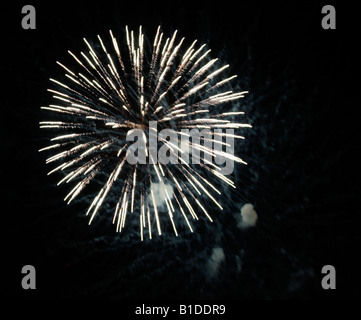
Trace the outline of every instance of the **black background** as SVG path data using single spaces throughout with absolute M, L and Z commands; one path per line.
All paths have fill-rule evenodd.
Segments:
M 22 30 L 21 25 L 21 8 L 28 3 L 18 1 L 6 6 L 2 12 L 1 53 L 1 190 L 2 267 L 6 286 L 3 292 L 10 298 L 35 299 L 59 298 L 148 299 L 331 299 L 360 298 L 357 259 L 360 253 L 359 196 L 359 87 L 356 74 L 358 27 L 353 3 L 306 1 L 275 2 L 271 1 L 196 1 L 190 2 L 122 1 L 31 3 L 36 9 L 36 30 Z M 237 173 L 238 190 L 230 196 L 234 201 L 227 213 L 210 225 L 203 221 L 194 234 L 185 233 L 176 239 L 171 233 L 141 244 L 138 237 L 115 233 L 105 220 L 88 227 L 83 206 L 66 206 L 62 200 L 67 190 L 55 186 L 56 179 L 45 175 L 49 171 L 43 155 L 36 151 L 47 145 L 47 135 L 38 128 L 44 116 L 39 107 L 50 103 L 49 79 L 62 73 L 54 61 L 68 59 L 67 50 L 78 52 L 84 49 L 82 38 L 95 38 L 97 34 L 106 35 L 109 29 L 121 33 L 126 24 L 135 31 L 140 24 L 149 38 L 153 37 L 159 24 L 167 35 L 178 29 L 180 37 L 207 43 L 213 54 L 230 63 L 232 73 L 237 74 L 240 86 L 251 92 L 245 101 L 247 117 L 254 128 L 247 133 L 243 154 L 249 165 Z M 254 203 L 259 219 L 257 227 L 242 232 L 236 228 L 233 216 L 245 202 Z M 210 280 L 206 271 L 207 259 L 215 246 L 222 247 L 226 257 L 217 277 Z M 37 272 L 37 290 L 21 289 L 21 267 L 27 264 L 35 265 Z M 323 30 L 321 26 L 321 9 L 324 4 L 333 4 L 336 9 L 337 30 Z M 321 267 L 327 264 L 335 266 L 337 273 L 337 290 L 321 289 Z M 236 255 L 242 262 L 241 272 L 237 268 Z

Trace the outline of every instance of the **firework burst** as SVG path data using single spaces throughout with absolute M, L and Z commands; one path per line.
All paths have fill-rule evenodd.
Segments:
M 46 163 L 61 162 L 47 174 L 58 172 L 64 173 L 58 184 L 74 182 L 74 186 L 64 199 L 68 203 L 75 199 L 87 185 L 100 176 L 106 176 L 105 181 L 89 206 L 87 213 L 90 217 L 89 224 L 93 221 L 111 190 L 117 194 L 118 201 L 114 201 L 113 223 L 119 233 L 124 228 L 127 215 L 138 216 L 142 241 L 146 231 L 151 239 L 153 223 L 160 236 L 162 232 L 161 224 L 163 212 L 168 216 L 174 231 L 177 236 L 176 218 L 181 215 L 192 232 L 191 219 L 198 219 L 197 211 L 202 211 L 211 222 L 211 217 L 202 202 L 210 201 L 223 211 L 218 199 L 221 193 L 217 187 L 217 182 L 223 182 L 235 188 L 234 184 L 212 159 L 218 158 L 245 163 L 228 150 L 233 146 L 221 139 L 243 139 L 243 137 L 233 133 L 234 129 L 251 126 L 243 123 L 234 122 L 234 118 L 243 112 L 228 108 L 234 101 L 243 97 L 246 92 L 235 92 L 225 89 L 236 76 L 223 77 L 228 65 L 218 66 L 218 59 L 211 59 L 205 45 L 197 46 L 196 40 L 183 50 L 184 38 L 177 40 L 177 31 L 169 38 L 165 38 L 159 26 L 152 44 L 147 42 L 140 26 L 137 38 L 126 26 L 124 41 L 119 41 L 110 30 L 110 43 L 104 42 L 100 36 L 93 44 L 84 39 L 87 51 L 76 55 L 68 51 L 74 61 L 75 69 L 71 69 L 60 62 L 56 63 L 66 71 L 64 81 L 51 80 L 55 87 L 47 90 L 52 93 L 55 103 L 41 108 L 56 113 L 56 121 L 40 121 L 40 128 L 53 128 L 58 134 L 51 139 L 52 144 L 38 151 L 58 151 L 47 159 Z M 137 130 L 144 132 L 137 138 L 144 141 L 144 151 L 146 163 L 130 163 L 129 156 L 131 146 L 127 135 Z M 153 150 L 149 146 L 153 138 L 156 148 L 166 148 L 168 156 L 176 161 L 164 162 L 156 160 Z M 208 129 L 211 136 L 201 136 L 201 140 L 188 142 L 186 150 L 180 138 L 191 137 L 190 131 Z M 154 137 L 154 130 L 171 129 L 177 136 L 176 141 L 160 136 Z M 192 162 L 185 161 L 183 156 L 192 153 Z M 155 184 L 162 195 L 161 204 L 155 190 Z M 157 128 L 151 127 L 156 122 Z

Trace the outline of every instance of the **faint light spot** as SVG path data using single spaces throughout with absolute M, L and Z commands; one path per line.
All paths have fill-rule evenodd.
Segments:
M 169 199 L 173 199 L 173 189 L 172 185 L 168 184 L 154 183 L 152 183 L 151 188 L 153 191 L 156 203 L 160 206 L 165 205 L 166 197 L 167 197 L 166 192 L 167 190 L 168 196 L 171 198 Z
M 240 228 L 246 228 L 255 226 L 258 218 L 257 212 L 254 209 L 253 205 L 248 203 L 247 202 L 241 209 L 241 216 L 239 219 L 237 226 Z
M 210 277 L 215 277 L 218 273 L 221 264 L 225 259 L 225 255 L 223 249 L 219 247 L 214 247 L 216 248 L 213 248 L 212 254 L 208 261 L 208 270 Z

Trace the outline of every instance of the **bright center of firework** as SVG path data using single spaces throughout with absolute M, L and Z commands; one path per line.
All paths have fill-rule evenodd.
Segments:
M 74 186 L 64 199 L 69 203 L 78 197 L 86 186 L 105 177 L 100 189 L 89 206 L 87 213 L 91 223 L 101 209 L 104 202 L 114 203 L 113 223 L 119 232 L 124 229 L 127 216 L 139 218 L 140 234 L 142 241 L 145 233 L 152 239 L 152 224 L 156 226 L 157 231 L 160 236 L 165 215 L 177 236 L 177 223 L 185 224 L 192 232 L 191 220 L 198 220 L 199 210 L 213 222 L 204 203 L 213 202 L 219 209 L 223 209 L 218 199 L 221 193 L 217 185 L 224 182 L 235 189 L 234 182 L 223 173 L 219 160 L 245 163 L 233 153 L 234 139 L 244 139 L 233 131 L 250 125 L 234 121 L 242 113 L 236 103 L 248 91 L 234 92 L 230 83 L 236 76 L 223 76 L 229 65 L 218 66 L 218 59 L 211 59 L 205 45 L 197 46 L 197 40 L 183 49 L 184 38 L 177 40 L 177 31 L 169 38 L 165 38 L 159 26 L 151 46 L 146 40 L 140 26 L 137 38 L 126 26 L 124 36 L 117 39 L 110 30 L 110 38 L 107 43 L 99 36 L 91 43 L 84 39 L 87 51 L 76 55 L 69 51 L 74 63 L 72 69 L 57 61 L 65 71 L 64 81 L 50 79 L 56 88 L 47 90 L 53 94 L 54 103 L 41 108 L 50 111 L 57 119 L 40 122 L 41 128 L 54 128 L 58 134 L 51 139 L 52 144 L 40 150 L 60 150 L 47 159 L 46 163 L 59 162 L 49 173 L 62 172 L 62 177 L 58 184 L 74 182 Z M 137 156 L 143 152 L 147 162 L 130 161 L 130 155 Z M 201 133 L 199 139 L 192 139 L 195 131 L 208 130 L 206 135 Z M 161 161 L 161 151 L 173 161 Z M 192 153 L 192 161 L 186 161 L 184 156 Z M 136 134 L 137 139 L 128 139 Z M 156 155 L 153 149 L 160 150 Z

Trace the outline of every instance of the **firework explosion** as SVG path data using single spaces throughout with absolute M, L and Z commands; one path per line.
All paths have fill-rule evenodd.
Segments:
M 153 43 L 148 45 L 140 26 L 138 37 L 126 27 L 125 31 L 124 52 L 119 45 L 117 39 L 110 30 L 112 52 L 108 51 L 106 44 L 99 35 L 97 42 L 91 43 L 84 39 L 88 51 L 77 56 L 68 50 L 80 72 L 72 71 L 62 63 L 57 62 L 66 72 L 64 81 L 51 80 L 55 88 L 49 89 L 57 103 L 41 108 L 55 112 L 60 121 L 40 121 L 40 128 L 52 128 L 61 133 L 51 139 L 52 144 L 40 150 L 60 151 L 47 159 L 45 163 L 62 162 L 47 174 L 59 171 L 65 172 L 58 184 L 73 182 L 77 183 L 64 199 L 68 204 L 74 200 L 88 184 L 101 176 L 106 177 L 103 184 L 86 212 L 90 216 L 89 225 L 100 209 L 111 189 L 116 191 L 118 200 L 114 202 L 115 212 L 112 220 L 119 232 L 124 228 L 127 215 L 136 215 L 140 225 L 140 236 L 143 241 L 145 231 L 152 239 L 152 224 L 156 225 L 157 233 L 161 235 L 161 214 L 163 209 L 168 215 L 174 231 L 178 235 L 175 219 L 178 214 L 192 232 L 191 219 L 198 220 L 197 207 L 212 221 L 211 217 L 200 201 L 212 201 L 219 209 L 224 210 L 217 200 L 221 194 L 216 183 L 223 182 L 235 188 L 234 184 L 211 159 L 221 158 L 243 163 L 241 159 L 233 155 L 233 139 L 243 139 L 241 135 L 234 134 L 233 130 L 251 125 L 234 122 L 234 118 L 244 112 L 228 109 L 234 101 L 243 97 L 246 92 L 235 92 L 225 89 L 236 76 L 222 77 L 229 65 L 217 66 L 217 59 L 211 59 L 205 45 L 197 47 L 196 40 L 182 53 L 184 38 L 176 41 L 177 30 L 170 38 L 165 39 L 159 26 Z M 154 159 L 154 152 L 149 146 L 154 136 L 152 123 L 157 123 L 157 129 L 172 129 L 177 135 L 178 143 L 161 136 L 155 138 L 156 148 L 166 148 L 168 154 L 176 162 L 163 163 Z M 127 135 L 139 129 L 144 133 L 137 139 L 144 141 L 145 151 L 146 163 L 129 163 L 130 144 Z M 201 137 L 202 142 L 191 140 L 185 149 L 180 137 L 190 138 L 189 130 L 208 129 L 211 137 Z M 165 206 L 161 203 L 155 193 L 155 185 L 159 186 Z M 191 162 L 185 161 L 183 155 L 194 151 Z

